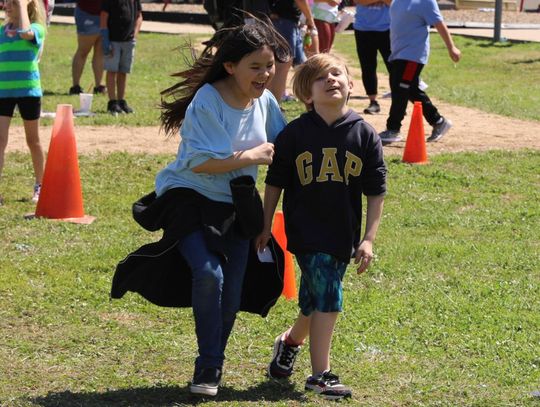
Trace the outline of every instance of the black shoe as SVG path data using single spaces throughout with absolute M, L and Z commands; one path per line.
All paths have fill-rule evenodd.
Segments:
M 122 99 L 120 100 L 118 100 L 118 105 L 123 112 L 128 114 L 133 113 L 134 113 L 134 110 L 127 104 L 126 100 Z
M 428 137 L 427 141 L 430 142 L 434 142 L 438 141 L 449 131 L 452 126 L 452 122 L 450 120 L 446 119 L 443 117 L 440 118 L 438 122 L 433 127 L 432 134 Z
M 194 373 L 194 377 L 190 386 L 190 392 L 193 394 L 198 394 L 212 396 L 216 396 L 217 394 L 219 385 L 221 381 L 222 371 L 218 368 L 204 368 L 199 371 Z
M 69 95 L 74 95 L 82 93 L 84 93 L 83 89 L 78 85 L 73 85 L 69 90 Z
M 376 114 L 380 112 L 380 106 L 377 101 L 373 100 L 375 101 L 370 101 L 370 103 L 368 107 L 364 109 L 364 113 L 367 114 Z
M 316 376 L 309 376 L 305 384 L 305 390 L 312 390 L 330 400 L 337 400 L 345 398 L 349 398 L 353 395 L 351 389 L 341 383 L 338 376 L 332 373 L 328 370 Z
M 296 346 L 288 345 L 285 341 L 286 333 L 282 333 L 275 339 L 273 353 L 273 358 L 267 369 L 267 373 L 269 377 L 278 379 L 288 377 L 292 375 L 296 358 L 302 346 Z
M 106 87 L 104 85 L 100 85 L 93 88 L 93 93 L 96 94 L 105 94 L 106 92 Z
M 119 105 L 117 100 L 110 100 L 108 101 L 107 110 L 109 114 L 115 115 L 123 113 L 123 111 Z

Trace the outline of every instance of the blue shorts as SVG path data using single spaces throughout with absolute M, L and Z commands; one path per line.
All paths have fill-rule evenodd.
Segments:
M 78 35 L 98 35 L 100 32 L 100 16 L 90 14 L 76 7 L 74 13 L 77 32 Z
M 111 41 L 112 50 L 112 55 L 106 55 L 104 58 L 104 69 L 109 72 L 131 73 L 135 51 L 136 40 L 131 41 L 123 41 L 121 42 Z
M 342 281 L 347 267 L 346 263 L 328 254 L 316 252 L 318 253 L 296 254 L 296 259 L 302 272 L 300 284 L 299 297 L 299 306 L 303 315 L 308 316 L 314 311 L 325 312 L 341 312 L 343 301 L 343 294 Z
M 299 65 L 306 61 L 306 58 L 303 47 L 303 41 L 298 24 L 289 19 L 280 18 L 272 20 L 272 21 L 276 30 L 287 42 L 291 50 L 291 55 L 293 59 L 293 66 Z

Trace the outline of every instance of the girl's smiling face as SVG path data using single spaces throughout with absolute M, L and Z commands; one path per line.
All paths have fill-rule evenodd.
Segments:
M 237 63 L 228 62 L 224 63 L 224 67 L 230 76 L 229 84 L 233 86 L 231 90 L 239 100 L 244 100 L 249 101 L 252 99 L 260 97 L 275 73 L 275 60 L 273 50 L 267 46 L 265 46 L 245 56 Z

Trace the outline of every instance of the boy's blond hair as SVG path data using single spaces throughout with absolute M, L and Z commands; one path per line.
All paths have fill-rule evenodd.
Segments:
M 314 107 L 306 102 L 312 95 L 312 85 L 318 77 L 326 73 L 336 66 L 343 67 L 346 71 L 347 75 L 350 80 L 350 73 L 345 63 L 340 59 L 333 55 L 326 53 L 320 53 L 311 57 L 296 69 L 294 73 L 292 86 L 293 92 L 299 100 L 305 103 L 309 110 L 310 110 Z
M 30 23 L 37 23 L 41 25 L 45 28 L 46 26 L 46 18 L 44 5 L 42 0 L 29 0 L 27 6 L 27 11 Z

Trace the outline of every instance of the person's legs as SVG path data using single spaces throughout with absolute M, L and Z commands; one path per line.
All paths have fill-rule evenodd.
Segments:
M 199 353 L 195 363 L 196 372 L 209 367 L 221 369 L 224 361 L 224 349 L 235 319 L 240 303 L 241 290 L 247 259 L 249 241 L 238 238 L 232 237 L 227 241 L 225 249 L 229 262 L 225 265 L 221 265 L 221 259 L 208 249 L 203 232 L 199 230 L 183 238 L 179 243 L 178 248 L 189 265 L 192 272 L 192 303 Z
M 117 74 L 116 72 L 106 71 L 106 83 L 109 100 L 117 100 L 117 93 L 116 89 L 117 89 L 116 85 L 117 79 L 116 81 Z
M 9 116 L 0 115 L 0 177 L 1 177 L 4 164 L 5 151 L 7 146 L 9 130 L 11 119 L 11 117 Z
M 127 76 L 131 71 L 133 65 L 135 49 L 135 41 L 127 41 L 119 43 L 121 52 L 120 53 L 119 67 L 117 77 L 117 92 L 118 104 L 121 110 L 125 113 L 134 113 L 133 109 L 127 104 L 125 97 L 127 82 Z
M 273 94 L 278 101 L 280 101 L 285 92 L 287 84 L 287 77 L 293 61 L 295 58 L 295 54 L 297 47 L 296 41 L 297 39 L 297 31 L 294 22 L 285 19 L 279 18 L 272 21 L 276 30 L 287 42 L 290 48 L 292 53 L 290 61 L 285 63 L 276 62 L 275 74 L 268 86 L 268 88 Z
M 25 131 L 26 141 L 30 151 L 34 170 L 35 180 L 35 186 L 38 187 L 41 185 L 43 177 L 45 159 L 39 136 L 39 121 L 41 110 L 41 98 L 37 97 L 26 97 L 18 99 L 18 106 L 20 114 L 23 120 L 23 124 Z M 39 189 L 38 191 L 34 191 L 39 195 Z
M 222 321 L 221 297 L 223 284 L 223 271 L 220 259 L 208 249 L 204 237 L 203 232 L 199 230 L 183 238 L 178 245 L 178 249 L 190 267 L 192 274 L 192 304 L 199 355 L 196 359 L 196 369 L 211 367 L 222 367 L 223 357 L 221 351 Z
M 95 43 L 99 35 L 77 35 L 77 49 L 73 57 L 72 64 L 72 83 L 73 87 L 80 86 L 80 81 L 88 55 Z
M 317 29 L 319 42 L 319 52 L 324 53 L 329 53 L 331 49 L 334 35 L 333 30 L 333 24 L 321 20 L 315 19 L 314 21 Z
M 244 276 L 247 264 L 249 245 L 249 240 L 243 239 L 239 237 L 233 231 L 225 243 L 225 253 L 228 259 L 227 263 L 223 265 L 223 270 L 224 280 L 221 298 L 222 318 L 221 352 L 224 358 L 225 349 L 238 312 L 240 307 Z
M 441 119 L 441 115 L 439 114 L 438 109 L 434 106 L 429 97 L 426 93 L 419 88 L 419 77 L 417 77 L 415 83 L 411 85 L 410 94 L 410 101 L 413 103 L 419 100 L 422 104 L 422 109 L 423 115 L 428 123 L 433 126 Z
M 311 316 L 309 349 L 310 347 L 310 356 L 312 368 L 312 374 L 317 375 L 329 370 L 330 370 L 330 352 L 333 333 L 336 321 L 339 313 L 337 312 L 324 312 L 314 311 Z
M 125 99 L 125 94 L 127 79 L 127 74 L 122 72 L 118 72 L 116 75 L 116 99 L 121 100 Z
M 92 66 L 94 78 L 94 86 L 98 87 L 102 86 L 102 83 L 104 71 L 104 59 L 102 47 L 101 41 L 102 42 L 100 34 L 98 35 L 93 45 Z
M 355 30 L 356 49 L 359 60 L 362 73 L 362 82 L 366 93 L 371 101 L 376 100 L 378 90 L 377 67 L 377 48 L 373 36 L 372 38 L 373 32 Z
M 26 141 L 30 151 L 33 165 L 35 180 L 35 185 L 40 185 L 42 182 L 44 170 L 44 161 L 45 163 L 44 153 L 40 142 L 39 135 L 39 118 L 34 120 L 23 120 L 24 130 L 25 128 Z
M 411 86 L 418 89 L 418 78 L 423 67 L 423 65 L 415 62 L 403 60 L 393 60 L 391 66 L 390 80 L 391 84 L 392 100 L 389 116 L 387 120 L 387 130 L 399 132 L 406 110 L 408 102 L 411 96 Z
M 349 388 L 340 383 L 339 377 L 330 371 L 330 352 L 333 333 L 338 314 L 342 309 L 343 298 L 342 281 L 348 264 L 326 253 L 312 253 L 296 257 L 302 269 L 302 277 L 306 283 L 307 291 L 310 297 L 310 301 L 303 304 L 304 307 L 312 308 L 310 328 L 310 357 L 312 368 L 312 374 L 306 380 L 305 389 L 314 391 L 329 399 L 338 399 L 351 397 L 352 392 Z M 306 314 L 307 309 L 302 309 L 302 313 Z

